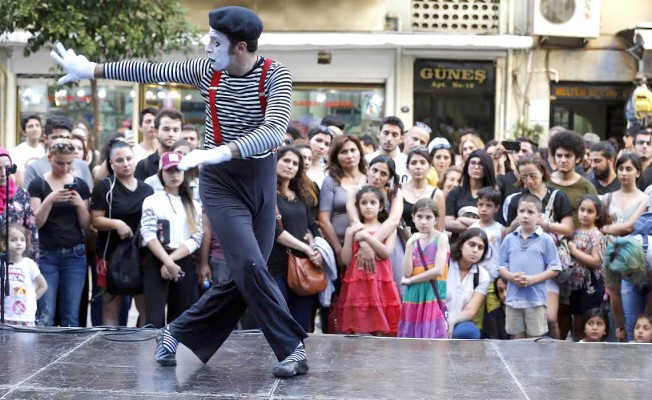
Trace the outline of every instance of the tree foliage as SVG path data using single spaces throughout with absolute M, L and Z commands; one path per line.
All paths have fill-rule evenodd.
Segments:
M 13 32 L 17 30 L 24 30 L 32 34 L 28 41 L 24 51 L 26 56 L 38 51 L 44 46 L 61 41 L 65 47 L 74 49 L 77 54 L 83 54 L 90 60 L 98 63 L 137 58 L 154 60 L 162 54 L 176 50 L 186 51 L 198 37 L 198 32 L 185 21 L 185 12 L 177 0 L 0 0 L 0 32 Z
M 60 41 L 65 47 L 85 56 L 91 61 L 99 63 L 129 59 L 144 59 L 153 61 L 161 55 L 175 50 L 186 52 L 199 38 L 199 33 L 185 21 L 185 12 L 177 0 L 0 0 L 0 34 L 23 30 L 32 33 L 23 51 L 26 57 L 37 52 L 44 46 L 51 46 Z M 98 144 L 99 112 L 96 80 L 91 80 L 91 93 L 93 100 L 94 140 Z

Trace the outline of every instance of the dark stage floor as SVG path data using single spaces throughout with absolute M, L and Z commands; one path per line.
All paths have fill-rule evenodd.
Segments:
M 620 399 L 649 398 L 652 381 L 652 345 L 588 344 L 548 341 L 436 341 L 314 335 L 306 341 L 311 370 L 308 375 L 286 380 L 275 379 L 270 372 L 276 361 L 261 334 L 234 334 L 207 365 L 203 365 L 190 351 L 183 347 L 178 351 L 178 367 L 159 367 L 153 359 L 155 341 L 120 343 L 105 340 L 103 332 L 68 334 L 35 334 L 0 330 L 0 399 L 207 399 L 212 398 L 297 399 L 408 399 L 425 398 L 557 399 L 570 398 Z M 154 337 L 155 330 L 117 338 L 128 339 Z

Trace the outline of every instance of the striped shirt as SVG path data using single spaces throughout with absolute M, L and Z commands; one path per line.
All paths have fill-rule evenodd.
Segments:
M 269 155 L 273 149 L 283 143 L 285 132 L 289 122 L 291 107 L 292 79 L 289 70 L 278 62 L 273 62 L 270 66 L 264 88 L 267 104 L 265 116 L 261 110 L 258 88 L 264 60 L 261 56 L 252 70 L 244 76 L 233 76 L 224 70 L 216 94 L 217 114 L 224 144 L 234 142 L 238 148 L 242 158 L 260 158 Z M 162 63 L 152 63 L 140 61 L 124 61 L 105 64 L 104 70 L 106 79 L 145 83 L 170 82 L 188 84 L 197 88 L 204 100 L 206 119 L 205 149 L 214 148 L 213 124 L 209 102 L 209 90 L 213 69 L 208 57 L 180 62 Z

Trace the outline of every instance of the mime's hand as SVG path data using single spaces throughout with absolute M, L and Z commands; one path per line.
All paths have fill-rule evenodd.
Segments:
M 56 45 L 56 52 L 52 50 L 50 54 L 60 67 L 64 69 L 67 74 L 58 80 L 58 84 L 61 85 L 71 82 L 75 82 L 84 79 L 94 79 L 96 63 L 89 61 L 84 55 L 78 55 L 71 49 L 66 50 L 62 43 L 58 42 Z
M 184 171 L 202 164 L 210 165 L 213 164 L 217 164 L 228 161 L 232 159 L 232 152 L 226 145 L 220 145 L 222 146 L 207 150 L 194 150 L 184 156 L 178 166 L 179 169 Z

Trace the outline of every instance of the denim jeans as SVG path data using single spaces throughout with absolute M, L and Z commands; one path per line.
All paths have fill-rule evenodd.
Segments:
M 644 311 L 648 295 L 650 293 L 650 289 L 649 285 L 644 285 L 642 289 L 637 289 L 632 283 L 627 280 L 623 279 L 621 281 L 621 292 L 623 309 L 625 317 L 625 324 L 627 335 L 627 341 L 633 340 L 633 329 L 637 316 L 643 313 Z
M 452 339 L 480 339 L 481 335 L 480 331 L 474 323 L 470 321 L 467 321 L 456 324 L 454 328 Z
M 49 287 L 43 297 L 44 303 L 43 317 L 45 326 L 53 326 L 55 315 L 58 315 L 61 326 L 79 326 L 79 308 L 86 275 L 86 254 L 84 243 L 72 247 L 50 251 L 40 248 L 40 257 L 39 268 Z

